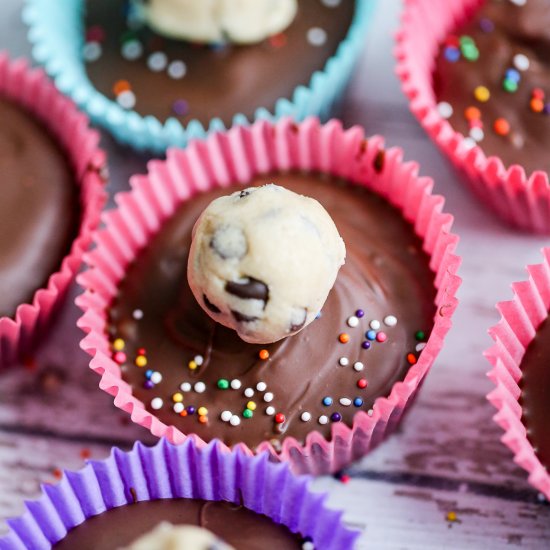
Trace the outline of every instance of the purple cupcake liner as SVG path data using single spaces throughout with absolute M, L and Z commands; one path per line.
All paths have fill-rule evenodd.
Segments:
M 216 440 L 199 450 L 193 438 L 188 438 L 183 444 L 176 446 L 163 439 L 153 447 L 147 447 L 138 441 L 128 453 L 114 447 L 109 458 L 101 461 L 90 461 L 82 470 L 75 472 L 66 471 L 57 485 L 44 485 L 42 495 L 38 500 L 26 502 L 26 511 L 22 516 L 8 521 L 11 532 L 0 540 L 0 550 L 47 550 L 64 538 L 69 531 L 92 517 L 114 508 L 140 501 L 176 498 L 185 498 L 217 501 L 223 500 L 243 505 L 247 508 L 286 526 L 292 531 L 311 538 L 316 548 L 326 550 L 352 549 L 359 533 L 346 527 L 342 521 L 342 512 L 328 508 L 325 502 L 328 495 L 310 491 L 311 478 L 307 476 L 293 476 L 287 464 L 270 462 L 267 452 L 251 458 L 238 449 L 230 451 Z

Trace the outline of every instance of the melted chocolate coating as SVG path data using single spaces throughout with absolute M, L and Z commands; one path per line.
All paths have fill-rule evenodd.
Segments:
M 546 319 L 538 330 L 534 339 L 529 346 L 523 359 L 521 365 L 523 376 L 521 384 L 522 389 L 521 400 L 523 411 L 523 422 L 527 429 L 529 439 L 536 450 L 537 455 L 545 467 L 550 469 L 550 430 L 548 426 L 550 395 L 550 320 Z
M 14 316 L 17 306 L 31 301 L 36 290 L 46 285 L 49 276 L 59 268 L 63 257 L 67 254 L 78 226 L 78 193 L 69 164 L 63 153 L 44 128 L 15 104 L 0 98 L 0 172 L 2 192 L 0 203 L 0 316 Z
M 282 37 L 254 45 L 242 46 L 229 45 L 219 48 L 195 45 L 162 37 L 147 28 L 129 32 L 122 4 L 111 0 L 88 0 L 86 23 L 87 28 L 98 26 L 105 31 L 106 37 L 102 45 L 103 53 L 100 59 L 87 65 L 87 73 L 94 86 L 107 97 L 115 99 L 113 87 L 118 80 L 128 80 L 137 99 L 135 110 L 142 115 L 153 115 L 162 121 L 176 116 L 172 109 L 174 102 L 182 100 L 188 103 L 189 113 L 178 118 L 183 124 L 194 118 L 207 125 L 212 118 L 219 117 L 226 125 L 230 125 L 234 115 L 240 112 L 251 118 L 260 106 L 272 111 L 276 102 L 281 97 L 290 99 L 297 85 L 308 85 L 314 72 L 322 70 L 348 32 L 354 14 L 355 0 L 345 0 L 337 7 L 329 8 L 319 0 L 300 0 L 297 17 Z M 147 65 L 148 55 L 158 51 L 166 52 L 169 61 L 182 60 L 187 66 L 186 77 L 176 80 L 170 78 L 165 70 L 158 72 L 151 71 Z M 122 36 L 135 36 L 144 46 L 144 54 L 136 61 L 125 60 L 120 53 Z M 326 31 L 326 41 L 321 46 L 312 46 L 307 39 L 307 31 L 316 26 Z
M 472 37 L 480 53 L 479 60 L 472 62 L 463 57 L 454 63 L 445 59 L 443 46 L 437 59 L 434 77 L 434 90 L 438 101 L 448 102 L 454 110 L 450 122 L 455 129 L 468 137 L 470 128 L 464 113 L 466 108 L 473 106 L 479 108 L 482 114 L 484 137 L 478 144 L 488 156 L 500 156 L 505 166 L 521 164 L 528 174 L 536 170 L 550 171 L 550 157 L 547 152 L 550 145 L 550 31 L 550 0 L 530 0 L 523 6 L 517 6 L 508 0 L 489 0 L 475 15 L 473 20 L 459 27 L 452 35 L 459 37 L 465 35 Z M 507 69 L 515 68 L 513 59 L 516 54 L 526 55 L 530 62 L 529 69 L 519 72 L 521 78 L 517 92 L 510 93 L 502 87 Z M 533 88 L 540 88 L 545 94 L 544 103 L 548 105 L 548 113 L 534 112 L 530 107 Z M 509 135 L 498 135 L 493 127 L 497 118 L 505 118 L 510 124 Z M 487 86 L 491 95 L 487 102 L 481 102 L 474 98 L 474 89 L 479 86 Z
M 125 547 L 153 529 L 163 521 L 178 525 L 195 525 L 208 529 L 227 543 L 239 550 L 263 550 L 270 548 L 288 550 L 301 548 L 300 539 L 285 526 L 277 524 L 267 517 L 231 503 L 185 499 L 165 499 L 161 500 L 141 502 L 112 509 L 89 519 L 69 532 L 66 537 L 52 547 L 56 550 L 115 550 Z
M 160 395 L 165 406 L 152 412 L 166 423 L 175 425 L 185 433 L 196 433 L 206 440 L 218 437 L 230 444 L 243 441 L 252 447 L 267 439 L 280 439 L 288 435 L 303 441 L 308 433 L 316 429 L 329 436 L 332 421 L 324 425 L 317 423 L 320 415 L 338 422 L 338 414 L 349 426 L 357 410 L 370 410 L 376 397 L 388 395 L 394 383 L 403 379 L 409 367 L 406 357 L 416 347 L 415 331 L 429 331 L 433 325 L 435 292 L 433 275 L 419 239 L 400 213 L 379 197 L 362 188 L 325 176 L 290 173 L 259 177 L 249 185 L 257 186 L 273 182 L 319 200 L 333 218 L 347 247 L 347 258 L 319 318 L 299 333 L 276 343 L 262 346 L 245 343 L 233 331 L 215 323 L 196 302 L 187 284 L 186 269 L 192 227 L 202 211 L 214 198 L 228 193 L 227 189 L 201 194 L 181 206 L 129 268 L 110 311 L 112 337 L 124 338 L 127 361 L 122 367 L 124 379 L 132 386 L 135 396 L 149 407 L 152 399 Z M 202 405 L 208 409 L 208 422 L 202 423 L 196 414 L 180 415 L 173 411 L 172 394 L 179 392 L 181 382 L 206 384 L 206 392 L 182 391 L 184 405 L 197 411 Z M 372 320 L 379 320 L 388 338 L 385 342 L 369 341 L 370 349 L 364 349 L 365 335 Z M 161 372 L 163 380 L 152 389 L 146 389 L 146 368 Z M 233 426 L 219 418 L 222 411 L 230 411 L 241 419 L 240 425 Z M 134 365 L 138 349 L 145 348 L 148 364 L 145 369 Z M 242 381 L 239 389 L 218 389 L 219 379 Z M 345 322 L 359 308 L 366 312 L 354 329 Z M 283 423 L 278 423 L 265 410 L 271 406 L 286 417 Z M 252 418 L 244 418 L 242 414 L 250 400 L 257 404 Z M 190 370 L 187 365 L 198 354 L 205 360 L 196 370 Z M 399 320 L 394 327 L 385 326 L 382 319 L 393 314 Z M 339 343 L 339 333 L 351 335 L 348 344 Z M 326 395 L 332 397 L 333 404 L 327 407 L 321 402 Z M 269 351 L 269 360 L 258 358 L 261 349 Z M 353 365 L 359 361 L 365 364 L 363 371 L 354 370 Z M 142 319 L 136 320 L 132 313 L 139 308 L 143 313 Z M 357 386 L 361 378 L 369 381 L 366 389 Z M 254 389 L 254 397 L 244 396 L 245 388 Z M 301 419 L 303 411 L 312 414 L 309 422 Z M 349 358 L 348 366 L 340 366 L 340 357 Z M 267 384 L 265 390 L 256 389 L 259 382 Z M 362 404 L 353 405 L 354 398 L 361 398 Z

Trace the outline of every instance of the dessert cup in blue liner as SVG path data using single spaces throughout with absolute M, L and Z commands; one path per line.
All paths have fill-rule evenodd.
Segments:
M 26 512 L 16 519 L 8 520 L 10 532 L 0 540 L 0 550 L 47 550 L 64 539 L 71 530 L 92 518 L 116 508 L 162 499 L 198 499 L 206 501 L 228 501 L 263 515 L 297 533 L 316 548 L 326 550 L 352 549 L 360 532 L 346 528 L 342 521 L 342 513 L 325 506 L 326 495 L 311 491 L 309 476 L 293 476 L 287 465 L 271 463 L 267 453 L 252 457 L 237 449 L 231 451 L 216 440 L 201 448 L 189 437 L 182 445 L 176 446 L 163 439 L 153 447 L 147 447 L 138 442 L 129 453 L 114 448 L 109 458 L 101 461 L 91 461 L 79 472 L 66 472 L 58 484 L 44 486 L 40 500 L 26 502 Z M 121 523 L 119 529 L 133 530 L 132 524 Z
M 212 130 L 224 129 L 225 125 L 220 118 L 213 118 L 206 124 L 194 118 L 183 123 L 174 116 L 163 122 L 154 116 L 143 116 L 131 109 L 127 109 L 98 91 L 89 80 L 83 55 L 85 41 L 84 22 L 85 0 L 65 0 L 59 3 L 48 0 L 28 0 L 22 16 L 29 27 L 29 39 L 33 46 L 33 56 L 54 79 L 57 86 L 63 93 L 71 97 L 89 116 L 94 123 L 105 128 L 119 141 L 136 149 L 161 154 L 170 146 L 185 147 L 190 139 L 203 137 Z M 354 16 L 346 36 L 340 43 L 334 55 L 327 60 L 322 70 L 314 72 L 309 79 L 309 85 L 296 87 L 290 97 L 280 97 L 275 103 L 274 107 L 262 106 L 256 109 L 254 116 L 249 118 L 241 113 L 235 113 L 232 120 L 233 124 L 247 124 L 257 119 L 276 120 L 284 116 L 290 116 L 299 121 L 313 115 L 325 120 L 332 114 L 347 84 L 356 61 L 363 47 L 366 35 L 377 0 L 355 0 L 356 4 Z

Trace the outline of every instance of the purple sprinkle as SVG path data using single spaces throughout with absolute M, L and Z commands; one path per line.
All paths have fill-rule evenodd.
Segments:
M 188 406 L 186 409 L 188 414 L 191 415 L 193 415 L 194 414 L 196 409 L 192 406 Z
M 342 418 L 340 413 L 336 412 L 334 412 L 331 416 L 331 420 L 334 422 L 340 422 Z
M 488 33 L 492 32 L 495 29 L 494 24 L 491 19 L 486 18 L 482 18 L 479 22 L 480 27 L 483 32 Z
M 370 348 L 371 347 L 371 343 L 367 341 L 363 341 L 362 344 L 362 348 L 366 350 Z
M 152 389 L 154 387 L 154 383 L 149 380 L 146 380 L 143 385 L 145 389 Z
M 188 102 L 182 99 L 180 99 L 173 102 L 172 109 L 173 111 L 176 115 L 181 116 L 187 114 L 188 110 Z
M 355 315 L 356 317 L 360 318 L 364 317 L 365 312 L 361 309 L 357 309 L 359 310 L 356 310 Z
M 543 113 L 547 115 L 549 115 L 550 113 L 550 103 L 546 103 L 543 109 Z

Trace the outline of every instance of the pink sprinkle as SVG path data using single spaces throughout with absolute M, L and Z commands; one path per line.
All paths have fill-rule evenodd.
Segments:
M 124 364 L 122 363 L 126 362 L 126 354 L 123 352 L 119 351 L 115 353 L 114 352 L 113 358 L 115 362 L 119 364 Z
M 385 342 L 387 339 L 387 334 L 381 331 L 379 332 L 378 332 L 376 336 L 376 340 L 381 343 Z

